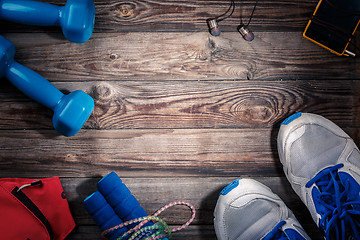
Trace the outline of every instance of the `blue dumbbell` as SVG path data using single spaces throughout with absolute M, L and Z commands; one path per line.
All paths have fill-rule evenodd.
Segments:
M 58 132 L 66 136 L 73 136 L 80 130 L 87 120 L 92 112 L 94 107 L 94 100 L 87 94 L 80 90 L 74 91 L 67 95 L 65 95 L 61 92 L 53 85 L 48 81 L 37 73 L 14 61 L 15 49 L 14 44 L 0 35 L 0 78 L 5 77 L 26 95 L 44 105 L 54 111 L 53 120 L 53 126 Z
M 123 223 L 119 217 L 115 213 L 111 206 L 107 202 L 103 196 L 97 191 L 89 196 L 84 200 L 83 204 L 85 208 L 92 217 L 95 222 L 99 227 L 102 232 L 109 229 L 114 227 Z M 109 240 L 114 240 L 121 236 L 129 230 L 125 227 L 109 232 L 106 236 Z
M 64 36 L 70 41 L 78 43 L 82 43 L 87 41 L 91 37 L 93 30 L 95 19 L 95 5 L 93 0 L 68 0 L 65 6 L 63 7 L 41 2 L 26 0 L 0 0 L 0 19 L 3 19 L 29 25 L 48 26 L 61 26 Z

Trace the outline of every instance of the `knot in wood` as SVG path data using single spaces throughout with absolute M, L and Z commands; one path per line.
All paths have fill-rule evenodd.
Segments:
M 266 124 L 270 122 L 274 114 L 274 107 L 269 99 L 249 97 L 251 98 L 246 98 L 236 104 L 233 105 L 231 109 L 232 114 L 238 117 L 240 121 L 256 126 L 257 125 L 261 125 Z
M 128 7 L 124 6 L 121 6 L 120 9 L 120 14 L 124 17 L 129 17 L 131 14 L 131 12 Z
M 93 94 L 94 99 L 99 100 L 109 99 L 112 94 L 112 92 L 109 86 L 102 85 L 98 85 L 93 88 Z

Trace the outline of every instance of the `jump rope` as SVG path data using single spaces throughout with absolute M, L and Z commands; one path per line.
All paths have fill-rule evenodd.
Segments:
M 137 240 L 142 239 L 146 240 L 167 239 L 171 239 L 171 233 L 179 231 L 191 224 L 195 217 L 196 212 L 194 206 L 186 202 L 182 201 L 177 201 L 168 204 L 164 206 L 153 214 L 154 215 L 139 218 L 128 221 L 104 231 L 102 234 L 103 238 L 107 234 L 108 234 L 116 230 L 124 227 L 128 227 L 130 225 L 137 224 L 136 226 L 130 229 L 121 236 L 116 240 Z M 191 211 L 191 217 L 186 223 L 181 226 L 176 228 L 170 229 L 166 222 L 162 219 L 157 216 L 169 208 L 178 205 L 183 205 L 188 207 Z M 154 222 L 154 225 L 142 227 L 149 221 Z

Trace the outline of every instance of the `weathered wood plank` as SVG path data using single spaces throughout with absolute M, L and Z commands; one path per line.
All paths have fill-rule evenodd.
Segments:
M 145 0 L 141 1 L 128 1 L 127 3 L 111 2 L 107 1 L 99 2 L 98 7 L 97 30 L 118 31 L 178 31 L 203 31 L 207 28 L 206 19 L 215 17 L 223 13 L 228 9 L 230 1 L 164 1 Z M 305 24 L 311 14 L 314 10 L 317 2 L 313 0 L 301 1 L 272 1 L 259 2 L 253 18 L 251 26 L 258 31 L 266 31 L 270 30 L 277 31 L 281 30 L 286 31 L 296 31 L 305 27 Z M 256 1 L 243 1 L 236 3 L 237 7 L 233 17 L 221 22 L 221 26 L 224 31 L 235 31 L 240 22 L 240 15 L 244 22 L 247 22 Z
M 95 99 L 95 110 L 84 128 L 107 129 L 138 128 L 217 128 L 272 127 L 293 113 L 299 111 L 316 113 L 328 118 L 343 127 L 359 126 L 358 115 L 358 100 L 360 96 L 360 85 L 351 80 L 327 81 L 313 81 L 216 81 L 212 82 L 186 81 L 173 81 L 169 82 L 155 81 L 126 81 L 118 82 L 114 81 L 78 82 L 54 82 L 55 86 L 66 93 L 79 89 L 86 91 Z M 9 83 L 3 85 L 0 91 L 0 129 L 52 129 L 52 112 L 29 99 Z
M 186 228 L 180 231 L 172 234 L 172 240 L 185 240 L 183 239 L 192 240 L 217 240 L 214 229 L 212 225 L 191 225 Z M 93 226 L 77 226 L 73 232 L 69 236 L 66 240 L 97 240 L 102 239 L 100 236 L 101 232 L 97 227 Z M 169 226 L 172 227 L 180 227 L 178 226 Z M 315 240 L 315 238 L 312 239 Z
M 191 203 L 196 209 L 197 213 L 193 223 L 190 227 L 175 234 L 174 236 L 183 237 L 188 236 L 197 239 L 201 239 L 200 236 L 204 238 L 208 234 L 214 234 L 213 229 L 213 213 L 219 193 L 228 184 L 238 177 L 232 178 L 204 177 L 206 178 L 183 178 L 179 179 L 169 178 L 122 178 L 123 181 L 144 208 L 150 215 L 163 206 L 171 202 L 181 200 Z M 83 236 L 82 230 L 83 226 L 89 226 L 95 224 L 83 207 L 81 203 L 83 199 L 96 190 L 96 183 L 101 177 L 96 178 L 62 178 L 61 180 L 70 205 L 70 208 L 79 226 L 70 239 L 77 239 L 78 236 Z M 281 177 L 265 178 L 254 178 L 269 187 L 280 196 L 290 209 L 292 209 L 298 219 L 310 232 L 313 237 L 317 237 L 318 233 L 314 227 L 315 226 L 306 208 L 301 202 L 285 178 Z M 179 206 L 166 210 L 161 216 L 169 225 L 180 225 L 186 222 L 190 216 L 190 210 L 186 207 Z M 92 227 L 93 234 L 99 236 L 100 232 Z M 198 231 L 204 227 L 208 229 L 207 234 Z
M 31 176 L 47 176 L 56 174 L 60 176 L 87 176 L 97 174 L 103 174 L 112 170 L 119 171 L 123 177 L 134 176 L 208 176 L 212 175 L 231 176 L 238 173 L 271 176 L 277 175 L 281 167 L 275 156 L 274 150 L 271 146 L 272 133 L 271 129 L 259 129 L 255 130 L 247 129 L 202 129 L 166 129 L 140 130 L 83 130 L 73 137 L 69 138 L 57 135 L 55 131 L 47 130 L 33 131 L 17 130 L 1 131 L 0 144 L 0 175 L 9 177 L 18 175 Z
M 278 159 L 276 143 L 276 139 L 278 130 L 269 128 L 263 129 L 258 129 L 160 129 L 144 130 L 140 129 L 110 130 L 83 130 L 73 137 L 69 138 L 57 135 L 55 131 L 45 130 L 24 131 L 18 130 L 2 130 L 0 138 L 0 177 L 22 176 L 32 177 L 30 176 L 41 177 L 55 175 L 63 177 L 82 177 L 103 174 L 116 169 L 122 177 L 138 177 L 171 176 L 175 177 L 188 176 L 235 176 L 242 175 L 265 176 L 278 176 L 282 171 L 282 167 Z M 352 136 L 356 129 L 346 129 Z M 358 135 L 354 140 L 358 142 Z
M 229 6 L 230 0 L 218 0 L 195 1 L 179 0 L 174 1 L 148 0 L 127 1 L 125 2 L 113 0 L 95 0 L 96 11 L 95 32 L 166 32 L 172 32 L 207 31 L 206 19 L 217 16 L 225 12 Z M 271 0 L 259 2 L 258 6 L 251 22 L 251 28 L 256 31 L 302 31 L 305 27 L 307 21 L 316 7 L 317 1 L 315 0 L 294 1 L 286 0 L 280 1 Z M 237 2 L 237 7 L 234 16 L 220 23 L 222 31 L 235 31 L 240 22 L 240 15 L 244 23 L 248 23 L 247 22 L 256 0 Z M 0 23 L 0 32 L 60 32 L 61 30 L 56 27 L 37 27 L 27 26 L 9 22 L 2 20 Z M 43 1 L 61 6 L 66 2 L 62 0 L 53 0 L 51 1 Z
M 180 231 L 173 234 L 171 239 L 174 240 L 217 240 L 214 229 L 213 225 L 191 225 L 186 228 Z M 100 230 L 97 229 L 91 226 L 78 226 L 69 236 L 66 240 L 81 240 L 85 239 L 90 240 L 99 240 Z M 306 230 L 308 234 L 312 240 L 320 240 L 325 239 L 320 236 L 313 224 L 310 225 L 306 223 L 302 225 Z M 176 227 L 178 226 L 173 226 Z
M 87 43 L 79 44 L 71 43 L 42 33 L 26 34 L 5 34 L 7 38 L 15 43 L 17 49 L 16 60 L 52 81 L 78 81 L 101 80 L 113 81 L 132 80 L 205 80 L 244 79 L 258 80 L 317 79 L 327 80 L 332 79 L 359 79 L 359 74 L 354 70 L 356 63 L 354 58 L 339 57 L 305 39 L 297 32 L 274 32 L 256 33 L 255 41 L 249 42 L 243 41 L 237 33 L 225 33 L 220 37 L 213 37 L 207 33 L 147 33 L 95 34 Z

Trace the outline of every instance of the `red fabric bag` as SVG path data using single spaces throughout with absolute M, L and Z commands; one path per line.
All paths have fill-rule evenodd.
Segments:
M 70 211 L 68 203 L 59 179 L 57 176 L 52 178 L 36 179 L 4 178 L 0 180 L 0 227 L 1 239 L 12 240 L 63 240 L 74 229 L 75 223 Z

